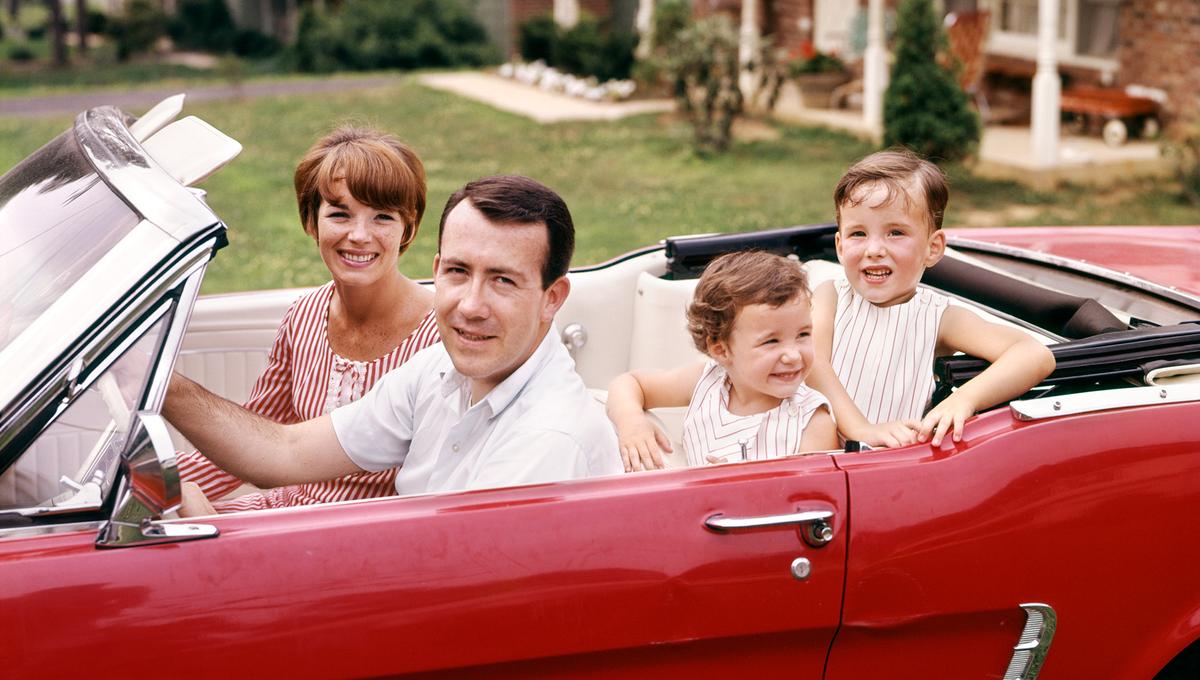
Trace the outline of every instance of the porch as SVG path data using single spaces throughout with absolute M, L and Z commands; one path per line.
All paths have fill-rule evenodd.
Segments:
M 1095 135 L 1085 136 L 1069 134 L 1065 129 L 1059 139 L 1056 158 L 1049 164 L 1037 160 L 1033 152 L 1033 133 L 1028 125 L 987 125 L 984 129 L 980 147 L 972 171 L 981 177 L 1015 180 L 1039 190 L 1049 190 L 1064 182 L 1088 186 L 1107 186 L 1132 177 L 1163 177 L 1171 175 L 1171 165 L 1161 154 L 1159 145 L 1156 141 L 1131 140 L 1120 146 L 1111 146 Z M 795 86 L 790 82 L 785 84 L 773 115 L 777 119 L 785 122 L 819 126 L 850 133 L 857 137 L 878 142 L 882 136 L 879 126 L 868 123 L 860 110 L 806 108 Z

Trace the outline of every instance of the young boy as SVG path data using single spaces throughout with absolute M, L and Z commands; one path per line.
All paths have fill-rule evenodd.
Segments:
M 941 225 L 948 196 L 945 177 L 936 166 L 903 149 L 874 153 L 852 166 L 842 177 L 833 193 L 837 218 L 836 250 L 847 280 L 824 283 L 815 291 L 813 301 L 816 359 L 808 383 L 828 397 L 842 436 L 874 445 L 898 446 L 931 439 L 936 447 L 948 432 L 959 442 L 964 421 L 980 410 L 1025 393 L 1054 369 L 1054 356 L 1033 337 L 1017 329 L 988 322 L 966 309 L 950 305 L 947 297 L 917 286 L 925 270 L 943 257 L 946 241 Z M 934 358 L 959 351 L 989 360 L 992 365 L 926 414 L 934 386 L 932 368 Z

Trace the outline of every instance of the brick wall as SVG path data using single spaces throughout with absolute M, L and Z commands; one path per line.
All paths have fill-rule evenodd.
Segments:
M 812 40 L 812 31 L 814 12 L 814 0 L 774 0 L 768 9 L 766 30 L 772 35 L 776 46 L 793 55 L 799 54 L 802 43 Z M 802 30 L 801 26 L 802 22 L 807 26 L 807 30 Z
M 798 52 L 802 42 L 812 39 L 811 31 L 814 0 L 754 0 L 759 3 L 758 10 L 760 29 L 764 34 L 772 37 L 776 46 L 792 53 Z M 736 22 L 740 24 L 741 10 L 741 0 L 693 0 L 693 16 L 700 18 L 717 13 L 724 13 Z M 801 19 L 808 19 L 808 31 L 802 31 L 800 27 Z
M 611 0 L 578 0 L 580 10 L 580 14 L 587 14 L 599 20 L 603 21 L 609 18 L 612 13 L 612 4 Z
M 1195 0 L 1130 0 L 1121 4 L 1118 28 L 1119 42 L 1118 52 L 1119 68 L 1118 77 L 1121 85 L 1138 84 L 1163 89 L 1169 98 L 1164 108 L 1169 119 L 1200 119 L 1200 3 Z

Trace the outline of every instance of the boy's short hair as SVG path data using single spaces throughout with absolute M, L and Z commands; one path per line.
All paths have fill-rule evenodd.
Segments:
M 707 355 L 712 344 L 728 341 L 738 312 L 743 307 L 755 304 L 763 304 L 776 307 L 795 299 L 799 295 L 810 296 L 807 278 L 802 265 L 794 259 L 763 251 L 743 251 L 720 256 L 709 264 L 700 279 L 686 313 L 689 332 L 697 349 Z
M 344 181 L 351 196 L 360 203 L 379 210 L 397 211 L 403 221 L 404 231 L 400 247 L 401 254 L 416 236 L 426 203 L 426 177 L 422 162 L 414 151 L 391 135 L 369 128 L 343 125 L 316 141 L 298 164 L 293 178 L 301 222 L 305 232 L 315 236 L 321 200 L 334 201 L 333 186 L 338 180 Z
M 929 226 L 934 230 L 941 229 L 948 196 L 947 180 L 944 174 L 935 164 L 920 158 L 910 150 L 903 148 L 894 148 L 871 154 L 854 164 L 843 174 L 834 191 L 835 208 L 839 229 L 841 224 L 841 207 L 845 205 L 856 206 L 864 200 L 860 195 L 863 189 L 878 184 L 886 187 L 888 194 L 886 205 L 901 197 L 908 206 L 915 197 L 910 194 L 910 187 L 914 184 L 918 186 L 924 202 Z

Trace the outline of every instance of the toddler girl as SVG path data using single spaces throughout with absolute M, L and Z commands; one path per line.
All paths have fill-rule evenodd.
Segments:
M 811 298 L 803 270 L 799 262 L 764 252 L 741 252 L 722 256 L 712 261 L 699 281 L 686 315 L 695 346 L 710 358 L 668 371 L 636 371 L 618 376 L 609 387 L 607 410 L 616 427 L 626 471 L 663 468 L 662 452 L 673 450 L 670 441 L 648 418 L 644 409 L 688 405 L 682 441 L 689 465 L 770 458 L 803 452 L 838 448 L 837 435 L 826 398 L 803 383 L 813 363 Z

